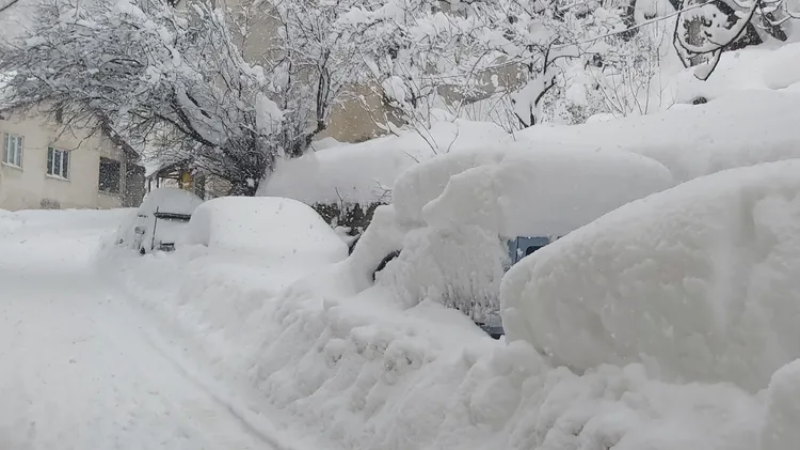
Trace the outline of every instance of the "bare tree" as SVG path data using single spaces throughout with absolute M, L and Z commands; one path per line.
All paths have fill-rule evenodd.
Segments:
M 762 42 L 756 30 L 760 29 L 778 40 L 785 41 L 787 37 L 781 26 L 789 20 L 800 18 L 800 12 L 790 10 L 789 3 L 785 0 L 733 0 L 729 3 L 721 0 L 687 0 L 677 8 L 680 12 L 673 35 L 673 44 L 685 67 L 699 66 L 694 75 L 701 80 L 706 80 L 715 70 L 723 52 Z

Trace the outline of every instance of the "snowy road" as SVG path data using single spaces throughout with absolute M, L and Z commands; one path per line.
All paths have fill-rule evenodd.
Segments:
M 93 271 L 88 256 L 96 245 L 97 236 L 93 230 L 62 230 L 56 235 L 45 234 L 33 224 L 20 234 L 0 236 L 0 450 L 177 449 L 269 449 L 273 448 L 204 388 L 187 377 L 178 365 L 150 338 L 153 325 L 129 305 L 113 287 L 104 284 Z

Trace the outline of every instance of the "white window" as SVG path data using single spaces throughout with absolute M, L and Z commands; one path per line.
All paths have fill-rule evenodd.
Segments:
M 23 138 L 16 135 L 6 134 L 4 135 L 3 156 L 2 161 L 6 164 L 18 167 L 22 167 Z
M 53 176 L 68 179 L 69 171 L 69 152 L 67 151 L 60 150 L 50 147 L 48 148 L 47 167 L 47 174 Z

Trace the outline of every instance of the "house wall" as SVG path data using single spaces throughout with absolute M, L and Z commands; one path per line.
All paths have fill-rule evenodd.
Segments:
M 91 135 L 87 131 L 61 130 L 41 117 L 30 114 L 25 115 L 3 113 L 0 123 L 0 160 L 2 160 L 3 143 L 7 133 L 23 136 L 23 151 L 21 168 L 0 162 L 0 208 L 10 210 L 51 208 L 55 209 L 78 208 L 114 208 L 122 206 L 122 195 L 99 191 L 99 165 L 101 156 L 120 162 L 120 192 L 125 192 L 125 177 L 127 163 L 123 153 L 98 133 Z M 47 147 L 70 151 L 68 179 L 61 179 L 47 174 Z

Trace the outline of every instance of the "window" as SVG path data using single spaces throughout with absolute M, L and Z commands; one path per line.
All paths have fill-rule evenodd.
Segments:
M 49 147 L 47 157 L 47 174 L 53 176 L 61 178 L 68 179 L 69 171 L 69 152 L 67 151 L 60 150 Z
M 104 192 L 113 193 L 119 193 L 120 189 L 120 162 L 112 159 L 101 157 L 99 165 L 99 190 Z
M 6 164 L 18 167 L 22 167 L 23 138 L 16 135 L 6 134 L 4 135 L 3 156 L 2 161 Z
M 530 255 L 536 251 L 544 247 L 542 246 L 530 246 L 526 249 L 525 256 L 529 256 Z

